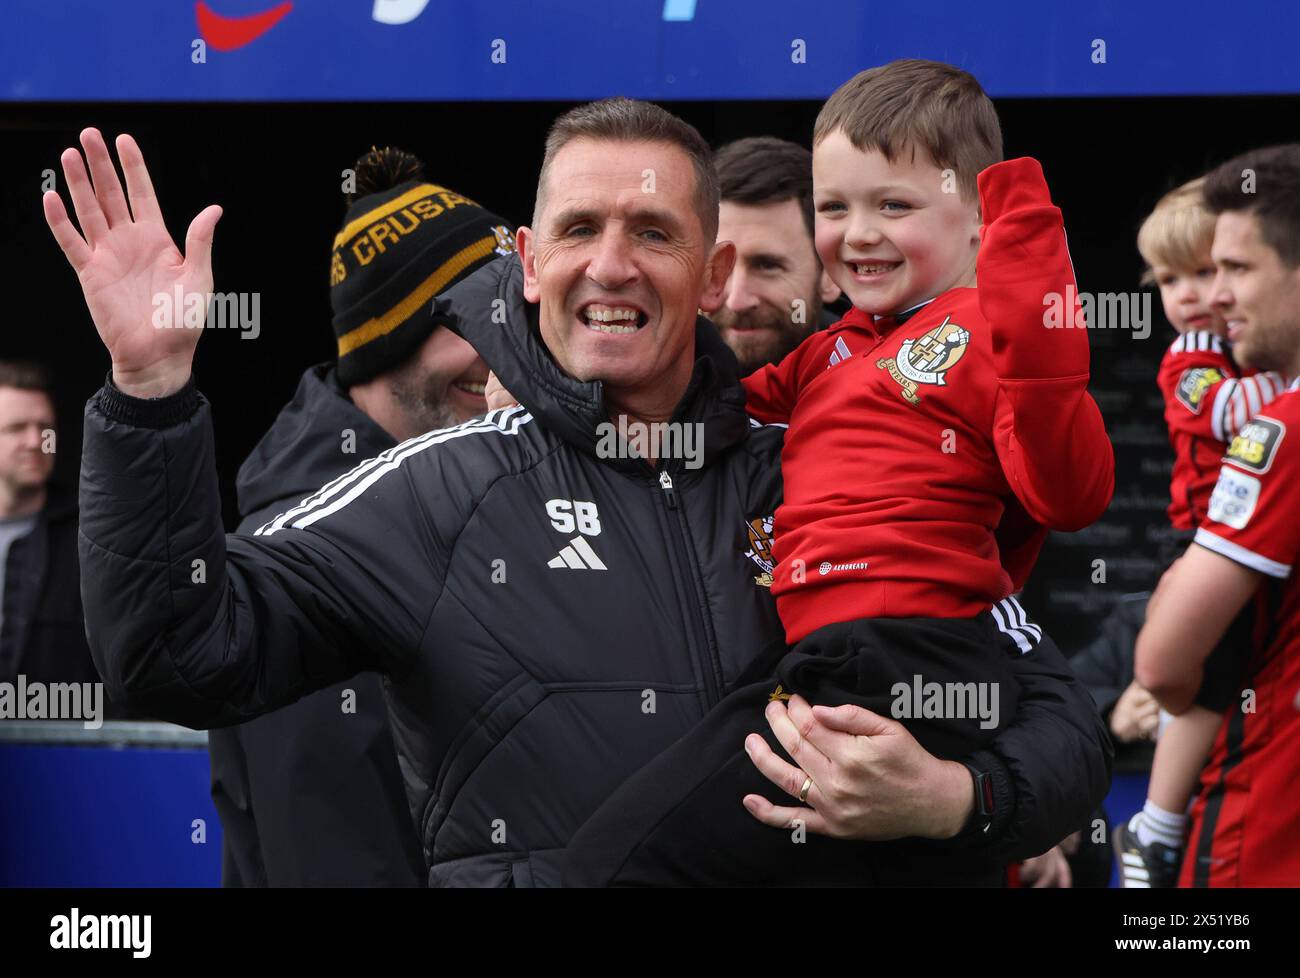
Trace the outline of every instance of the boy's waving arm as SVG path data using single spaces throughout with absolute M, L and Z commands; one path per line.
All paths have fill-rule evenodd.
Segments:
M 1089 378 L 1089 344 L 1086 328 L 1076 328 L 1075 279 L 1059 209 L 1053 204 L 1039 163 L 1025 157 L 993 165 L 978 176 L 984 225 L 976 268 L 981 309 L 992 330 L 992 347 L 998 386 L 994 438 L 1010 487 L 1033 519 L 1053 529 L 1077 530 L 1095 521 L 1108 506 L 1114 487 L 1114 456 L 1099 409 L 1086 390 Z

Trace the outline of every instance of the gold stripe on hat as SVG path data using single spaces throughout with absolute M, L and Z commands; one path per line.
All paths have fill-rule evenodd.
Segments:
M 410 204 L 439 192 L 446 192 L 446 188 L 436 185 L 424 183 L 417 186 L 388 202 L 360 216 L 347 224 L 334 238 L 333 248 L 337 249 L 369 225 Z
M 338 339 L 338 354 L 340 358 L 368 342 L 389 333 L 416 312 L 419 307 L 429 302 L 469 265 L 492 253 L 497 247 L 496 236 L 488 236 L 477 241 L 463 249 L 446 262 L 392 309 L 380 317 L 373 318 L 346 333 Z

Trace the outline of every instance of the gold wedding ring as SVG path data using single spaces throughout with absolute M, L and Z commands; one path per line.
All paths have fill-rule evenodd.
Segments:
M 813 783 L 813 779 L 809 776 L 807 776 L 799 792 L 798 799 L 801 803 L 806 803 L 810 789 Z

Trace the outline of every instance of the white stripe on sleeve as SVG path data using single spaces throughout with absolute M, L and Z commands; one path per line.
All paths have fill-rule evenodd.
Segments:
M 472 420 L 451 428 L 432 431 L 404 442 L 365 462 L 332 482 L 320 491 L 256 530 L 254 535 L 269 536 L 288 526 L 303 528 L 345 507 L 386 474 L 397 469 L 405 459 L 451 439 L 490 432 L 506 435 L 517 434 L 519 427 L 533 419 L 522 406 L 515 406 L 491 412 L 483 418 Z
M 1011 613 L 1004 600 L 990 607 L 990 612 L 993 616 L 1000 632 L 1009 636 L 1015 643 L 1022 655 L 1029 652 L 1033 647 L 1025 633 L 1011 623 Z
M 1244 425 L 1277 397 L 1283 385 L 1281 376 L 1271 372 L 1266 372 L 1244 378 L 1235 378 L 1223 381 L 1215 397 L 1212 418 L 1213 435 L 1220 441 L 1228 441 L 1238 433 Z
M 1222 538 L 1203 527 L 1197 530 L 1194 542 L 1235 562 L 1272 577 L 1284 579 L 1290 576 L 1291 565 L 1284 564 L 1258 554 L 1238 544 Z

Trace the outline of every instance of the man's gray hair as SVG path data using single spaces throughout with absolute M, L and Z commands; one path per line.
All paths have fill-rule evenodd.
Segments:
M 533 219 L 534 228 L 538 225 L 543 205 L 547 174 L 554 158 L 565 145 L 577 138 L 622 142 L 648 141 L 668 144 L 680 148 L 690 157 L 696 177 L 695 207 L 704 231 L 706 247 L 711 247 L 716 240 L 719 215 L 719 183 L 709 146 L 695 127 L 655 104 L 623 97 L 613 97 L 578 106 L 558 118 L 549 131 L 538 186 Z

